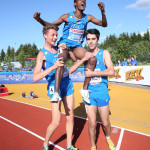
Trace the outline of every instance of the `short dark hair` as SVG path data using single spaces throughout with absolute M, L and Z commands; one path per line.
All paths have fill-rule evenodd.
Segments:
M 78 0 L 74 0 L 74 4 L 76 1 Z
M 100 34 L 100 32 L 96 29 L 88 29 L 85 33 L 86 38 L 88 34 L 95 34 L 98 40 L 99 40 Z
M 44 36 L 45 33 L 46 34 L 49 29 L 53 29 L 57 31 L 59 30 L 59 27 L 53 24 L 49 24 L 51 25 L 45 26 L 43 28 L 43 32 L 42 30 Z

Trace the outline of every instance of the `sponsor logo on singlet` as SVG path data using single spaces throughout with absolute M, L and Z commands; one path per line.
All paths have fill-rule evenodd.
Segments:
M 77 41 L 75 42 L 81 43 L 83 39 L 85 25 L 83 24 L 81 23 L 83 22 L 79 22 L 77 23 L 72 25 L 69 31 L 69 34 L 68 39 L 72 40 L 73 41 Z

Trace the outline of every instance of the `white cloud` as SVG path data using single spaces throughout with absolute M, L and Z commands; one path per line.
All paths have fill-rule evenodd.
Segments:
M 122 23 L 121 23 L 117 25 L 115 29 L 116 30 L 118 30 L 122 25 Z
M 150 14 L 146 17 L 150 19 Z
M 126 6 L 126 8 L 131 8 L 135 9 L 146 10 L 150 8 L 150 0 L 135 0 L 137 1 L 133 4 Z

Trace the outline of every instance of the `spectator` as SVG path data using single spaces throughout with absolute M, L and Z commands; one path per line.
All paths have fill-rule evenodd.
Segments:
M 129 65 L 132 66 L 138 66 L 137 62 L 134 57 L 135 56 L 131 56 L 131 60 Z
M 9 72 L 9 71 L 8 67 L 6 67 L 3 72 Z
M 127 61 L 125 57 L 121 64 L 121 66 L 127 66 Z
M 21 65 L 20 71 L 24 71 L 24 69 Z
M 136 64 L 137 67 L 138 65 L 136 58 L 136 55 L 134 55 L 134 59 Z
M 121 66 L 121 64 L 120 60 L 118 60 L 116 66 Z
M 3 71 L 1 67 L 0 70 L 1 73 Z
M 26 64 L 23 69 L 23 71 L 27 71 L 27 69 Z
M 17 71 L 16 68 L 12 67 L 12 72 L 16 72 Z

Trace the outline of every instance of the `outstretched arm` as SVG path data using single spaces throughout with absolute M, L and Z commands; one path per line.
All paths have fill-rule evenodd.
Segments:
M 107 69 L 103 71 L 91 71 L 90 69 L 86 68 L 85 75 L 86 77 L 97 76 L 114 76 L 114 69 L 113 64 L 111 60 L 111 57 L 109 51 L 105 50 L 104 49 L 103 55 L 103 59 L 104 63 L 107 67 Z
M 105 13 L 104 3 L 100 2 L 98 4 L 99 9 L 100 8 L 102 15 L 102 21 L 97 19 L 91 15 L 88 15 L 88 21 L 100 26 L 105 27 L 107 27 L 107 21 Z
M 86 52 L 85 56 L 80 60 L 79 60 L 70 67 L 69 72 L 70 74 L 74 72 L 78 69 L 80 65 L 84 63 L 84 62 L 88 60 L 92 57 L 94 57 L 94 55 L 92 53 L 88 52 Z
M 38 22 L 44 26 L 49 26 L 47 25 L 53 24 L 58 26 L 62 24 L 63 22 L 67 22 L 68 16 L 68 14 L 65 14 L 61 16 L 58 20 L 51 23 L 47 22 L 40 18 L 40 12 L 36 12 L 33 16 L 34 19 L 38 21 Z

